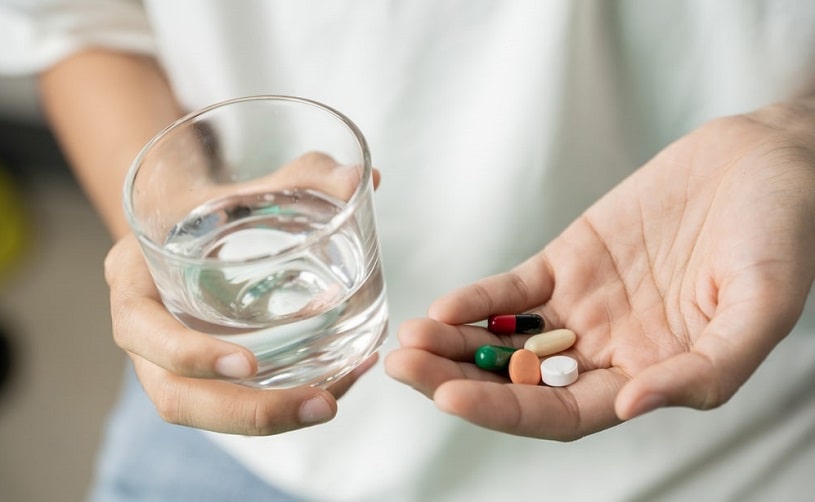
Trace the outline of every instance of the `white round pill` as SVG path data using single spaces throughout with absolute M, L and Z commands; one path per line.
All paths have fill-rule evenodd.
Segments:
M 541 373 L 543 383 L 550 386 L 560 387 L 569 385 L 575 382 L 578 377 L 578 368 L 577 361 L 571 357 L 559 355 L 544 359 L 541 363 Z

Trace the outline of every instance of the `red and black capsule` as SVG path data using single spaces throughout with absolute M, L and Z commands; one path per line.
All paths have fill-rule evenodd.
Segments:
M 487 324 L 487 329 L 494 334 L 536 334 L 541 333 L 544 329 L 544 321 L 541 315 L 534 314 L 502 314 L 498 315 L 492 315 L 488 317 Z

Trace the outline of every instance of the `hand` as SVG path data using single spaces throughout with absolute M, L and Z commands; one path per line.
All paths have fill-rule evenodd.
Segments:
M 271 435 L 328 421 L 337 413 L 337 400 L 377 361 L 377 355 L 372 356 L 348 375 L 326 390 L 305 386 L 282 390 L 261 390 L 245 387 L 221 379 L 249 377 L 257 371 L 257 360 L 248 349 L 184 327 L 165 309 L 134 235 L 128 235 L 117 242 L 109 252 L 105 262 L 105 275 L 109 286 L 114 340 L 132 359 L 136 373 L 145 391 L 165 421 L 209 430 L 246 435 Z M 344 170 L 338 174 L 333 174 L 334 161 L 327 156 L 315 153 L 298 158 L 300 169 L 284 168 L 283 175 L 266 181 L 270 183 L 280 181 L 321 188 L 338 197 L 348 198 L 356 185 L 355 169 Z M 373 170 L 373 184 L 377 187 L 381 176 Z M 330 187 L 340 187 L 333 191 L 328 190 L 332 174 L 337 182 Z
M 399 329 L 400 348 L 387 356 L 386 372 L 432 398 L 440 409 L 486 428 L 531 437 L 574 440 L 662 406 L 684 406 L 707 410 L 725 403 L 791 329 L 800 316 L 815 275 L 815 104 L 806 105 L 769 107 L 752 114 L 716 120 L 674 143 L 597 202 L 542 251 L 508 273 L 487 278 L 438 299 L 429 308 L 429 318 L 405 322 Z M 480 370 L 472 363 L 474 350 L 482 344 L 523 345 L 524 336 L 498 337 L 472 324 L 494 313 L 515 313 L 527 311 L 540 313 L 547 320 L 547 329 L 565 327 L 577 332 L 577 343 L 567 352 L 578 360 L 581 375 L 575 384 L 562 388 L 510 384 L 503 376 Z
M 165 421 L 209 430 L 247 435 L 270 435 L 328 421 L 336 414 L 338 398 L 377 360 L 375 355 L 327 390 L 305 386 L 282 390 L 259 390 L 220 380 L 224 377 L 248 377 L 258 369 L 253 354 L 245 348 L 184 327 L 163 306 L 135 237 L 130 235 L 117 242 L 108 254 L 105 263 L 105 275 L 109 285 L 114 338 L 116 342 L 130 357 L 143 388 Z

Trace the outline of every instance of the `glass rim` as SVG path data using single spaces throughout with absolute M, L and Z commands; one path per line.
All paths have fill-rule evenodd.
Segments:
M 332 234 L 347 221 L 361 203 L 362 198 L 368 187 L 372 176 L 372 168 L 369 147 L 365 138 L 358 126 L 344 114 L 329 106 L 312 99 L 289 95 L 262 94 L 237 97 L 217 102 L 190 112 L 177 119 L 156 133 L 140 150 L 130 165 L 125 177 L 122 202 L 125 216 L 131 230 L 142 245 L 163 256 L 179 261 L 194 264 L 208 263 L 224 265 L 232 265 L 282 260 L 293 254 L 302 250 L 328 235 Z M 247 259 L 226 259 L 203 257 L 192 257 L 167 250 L 164 246 L 156 242 L 146 234 L 134 213 L 132 194 L 137 174 L 147 154 L 170 133 L 202 116 L 230 105 L 254 101 L 271 101 L 295 103 L 313 107 L 332 116 L 348 128 L 357 142 L 362 156 L 362 175 L 352 194 L 341 210 L 332 218 L 328 224 L 308 234 L 303 241 L 278 253 L 261 255 Z

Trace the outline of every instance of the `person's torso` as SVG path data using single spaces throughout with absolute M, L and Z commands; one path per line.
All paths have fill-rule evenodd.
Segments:
M 788 11 L 771 2 L 436 1 L 240 2 L 147 0 L 162 59 L 182 104 L 191 109 L 245 94 L 291 94 L 318 100 L 342 111 L 358 124 L 369 141 L 374 164 L 382 171 L 382 183 L 375 200 L 393 323 L 387 351 L 395 346 L 395 330 L 402 319 L 423 315 L 434 297 L 478 278 L 507 269 L 539 250 L 589 205 L 668 142 L 711 117 L 745 111 L 791 95 L 815 77 L 815 10 L 807 3 Z M 788 339 L 732 402 L 716 411 L 664 410 L 571 444 L 538 441 L 481 430 L 439 412 L 425 397 L 390 379 L 377 367 L 341 400 L 339 415 L 331 424 L 270 438 L 212 437 L 266 479 L 301 495 L 322 500 L 524 500 L 548 497 L 609 500 L 693 493 L 708 482 L 699 465 L 718 476 L 712 494 L 732 495 L 747 485 L 742 474 L 720 474 L 738 465 L 745 472 L 765 472 L 773 455 L 784 455 L 786 442 L 740 440 L 749 428 L 783 420 L 767 410 L 800 395 L 800 389 L 776 389 L 778 367 L 787 367 L 811 379 L 815 348 L 811 335 Z

